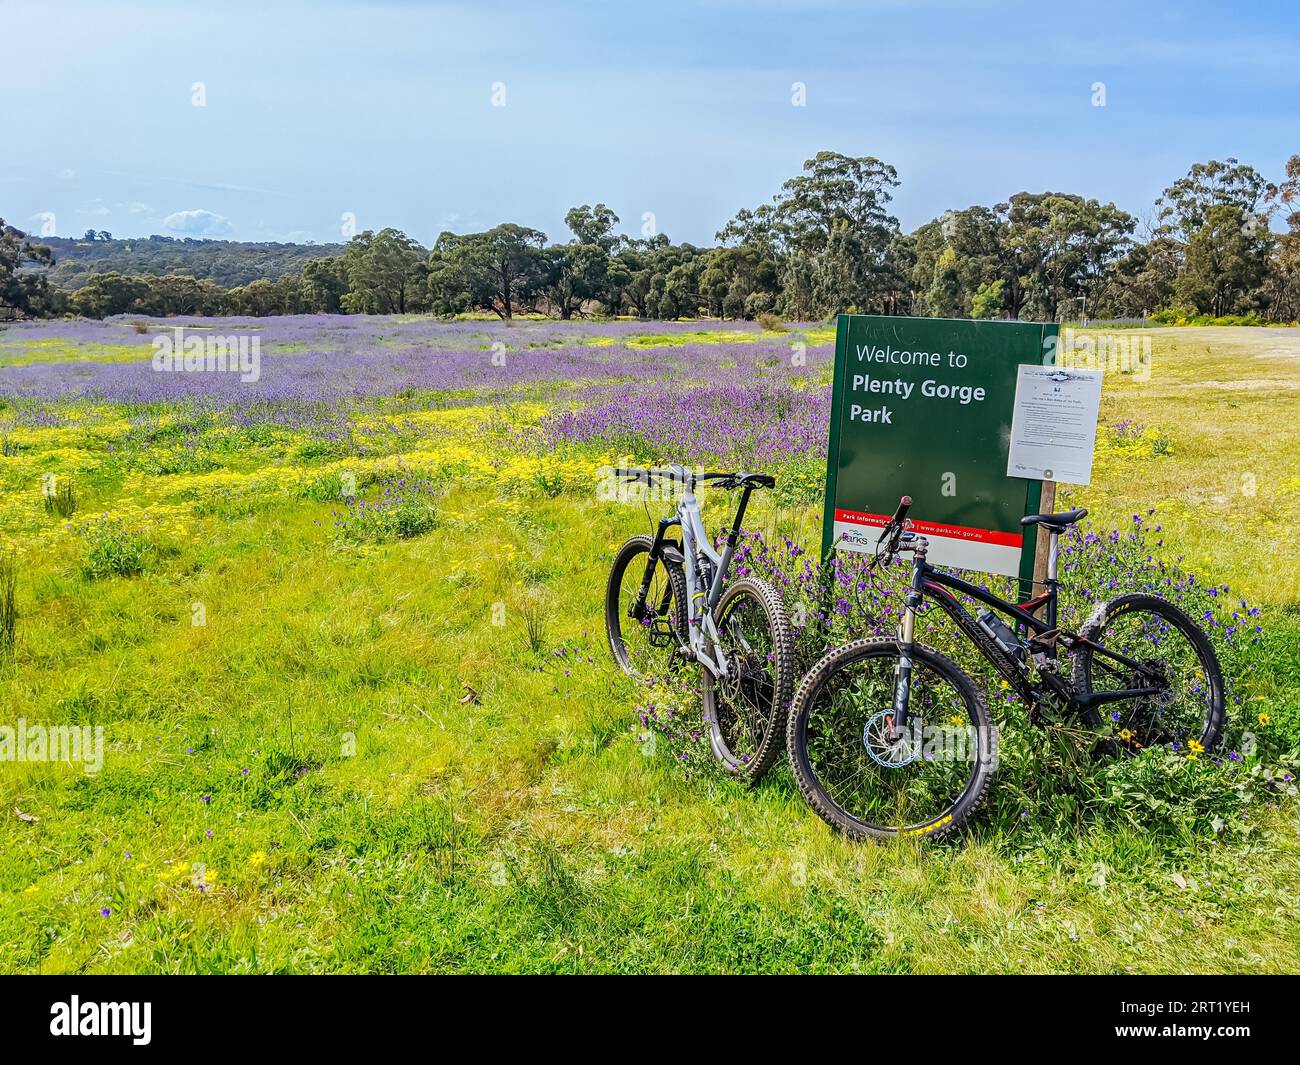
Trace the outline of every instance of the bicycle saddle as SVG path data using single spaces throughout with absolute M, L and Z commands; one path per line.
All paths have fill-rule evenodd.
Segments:
M 1069 511 L 1053 514 L 1039 514 L 1026 516 L 1021 519 L 1022 526 L 1040 525 L 1052 531 L 1061 532 L 1067 527 L 1077 522 L 1086 516 L 1088 512 L 1083 507 Z

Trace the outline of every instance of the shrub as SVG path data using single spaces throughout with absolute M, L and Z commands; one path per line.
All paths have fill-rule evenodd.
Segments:
M 349 476 L 345 473 L 329 472 L 318 476 L 302 485 L 299 492 L 302 497 L 318 502 L 351 502 L 360 489 L 366 487 L 374 481 L 374 477 L 364 472 Z
M 98 579 L 110 576 L 133 576 L 142 573 L 152 547 L 146 539 L 112 518 L 105 516 L 86 523 L 81 531 L 88 541 L 87 553 L 81 570 L 88 579 Z
M 1162 748 L 1147 751 L 1137 758 L 1105 763 L 1096 774 L 1101 785 L 1095 804 L 1097 814 L 1127 823 L 1142 830 L 1152 823 L 1171 826 L 1190 835 L 1212 833 L 1242 834 L 1250 828 L 1245 814 L 1254 803 L 1296 793 L 1294 759 L 1284 755 L 1278 767 L 1271 769 L 1242 757 L 1215 760 L 1206 756 L 1199 757 Z
M 1170 456 L 1174 454 L 1174 448 L 1172 440 L 1168 434 L 1148 427 L 1131 419 L 1123 419 L 1111 425 L 1106 444 L 1121 451 L 1148 453 L 1154 456 Z
M 764 312 L 757 315 L 757 322 L 765 331 L 774 332 L 786 332 L 787 328 L 785 324 L 778 315 L 768 312 Z
M 1184 326 L 1262 326 L 1270 324 L 1256 313 L 1215 316 L 1197 313 L 1193 308 L 1182 306 L 1174 306 L 1158 310 L 1152 316 L 1153 321 L 1167 325 Z
M 349 501 L 345 511 L 333 511 L 338 539 L 355 542 L 382 542 L 415 537 L 433 529 L 438 523 L 437 501 L 439 497 L 431 483 L 422 478 L 403 475 L 391 480 L 377 497 L 370 500 L 358 499 Z

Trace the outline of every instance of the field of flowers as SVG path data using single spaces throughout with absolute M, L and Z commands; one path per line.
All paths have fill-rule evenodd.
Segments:
M 1229 744 L 1213 759 L 1148 757 L 1119 767 L 1088 764 L 1067 733 L 1035 733 L 986 676 L 1008 743 L 996 799 L 971 833 L 944 847 L 851 847 L 805 809 L 784 767 L 752 792 L 717 774 L 699 752 L 690 691 L 643 690 L 616 672 L 603 641 L 603 584 L 616 545 L 648 526 L 646 509 L 602 499 L 598 471 L 620 457 L 766 469 L 780 485 L 756 505 L 743 564 L 771 575 L 795 606 L 812 599 L 834 333 L 822 324 L 766 333 L 754 324 L 494 322 L 324 316 L 13 324 L 0 329 L 0 552 L 16 581 L 16 624 L 8 640 L 0 569 L 0 721 L 103 728 L 103 766 L 0 760 L 0 970 L 189 972 L 482 970 L 1267 971 L 1300 970 L 1300 845 L 1292 776 L 1300 740 L 1300 456 L 1292 440 L 1300 398 L 1300 330 L 1157 329 L 1151 380 L 1107 378 L 1094 485 L 1065 495 L 1095 517 L 1068 549 L 1074 613 L 1116 588 L 1155 587 L 1191 606 L 1213 631 L 1233 685 Z M 199 333 L 256 337 L 257 372 L 157 372 L 154 341 L 179 324 Z M 845 565 L 830 616 L 799 624 L 804 660 L 890 604 Z M 931 626 L 926 639 L 952 650 L 951 634 Z

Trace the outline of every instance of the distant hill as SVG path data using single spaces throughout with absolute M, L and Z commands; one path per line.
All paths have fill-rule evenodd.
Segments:
M 201 279 L 208 278 L 225 287 L 239 286 L 260 278 L 275 280 L 286 274 L 297 272 L 307 259 L 339 256 L 344 250 L 344 244 L 259 243 L 189 238 L 174 238 L 154 235 L 146 238 L 95 240 L 42 236 L 38 241 L 54 250 L 55 264 L 47 276 L 51 283 L 65 290 L 78 290 L 96 273 L 145 274 L 153 275 L 182 274 Z

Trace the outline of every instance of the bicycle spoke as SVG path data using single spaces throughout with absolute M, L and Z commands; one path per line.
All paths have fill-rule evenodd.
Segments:
M 968 756 L 974 749 L 975 731 L 962 694 L 941 676 L 917 665 L 910 680 L 911 705 L 920 738 L 890 745 L 886 731 L 892 723 L 895 658 L 870 658 L 834 674 L 807 713 L 807 750 L 813 773 L 832 801 L 852 817 L 874 825 L 904 827 L 925 821 L 956 803 L 969 784 L 973 769 Z
M 1094 650 L 1089 657 L 1089 686 L 1095 693 L 1147 688 L 1149 694 L 1107 705 L 1102 711 L 1117 741 L 1127 750 L 1136 751 L 1149 746 L 1172 744 L 1182 749 L 1201 741 L 1218 695 L 1209 678 L 1210 667 L 1187 632 L 1171 619 L 1151 609 L 1122 610 L 1109 618 L 1093 638 L 1093 643 L 1140 663 L 1141 669 L 1127 667 Z
M 719 601 L 716 617 L 720 660 L 726 664 L 724 676 L 706 675 L 703 692 L 716 753 L 726 765 L 756 780 L 770 767 L 782 750 L 792 682 L 790 634 L 780 602 L 771 588 L 748 577 L 729 586 Z
M 640 677 L 657 677 L 666 675 L 678 661 L 682 634 L 681 615 L 682 609 L 677 597 L 680 576 L 675 583 L 665 562 L 659 560 L 653 569 L 643 598 L 641 592 L 650 542 L 647 537 L 643 546 L 633 547 L 625 557 L 622 570 L 612 578 L 607 607 L 607 621 L 616 656 L 627 672 Z

